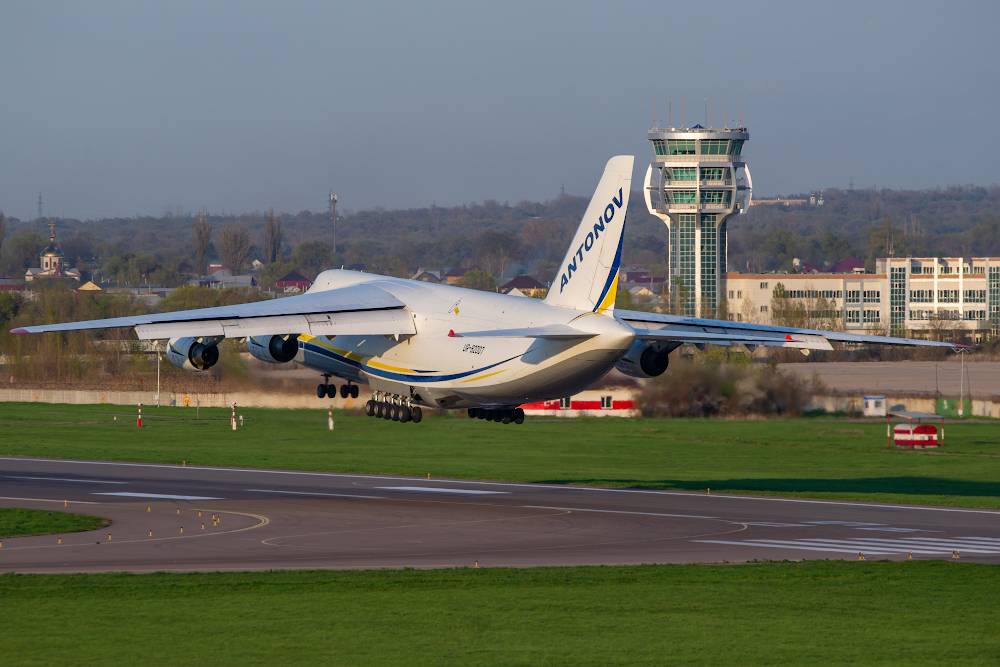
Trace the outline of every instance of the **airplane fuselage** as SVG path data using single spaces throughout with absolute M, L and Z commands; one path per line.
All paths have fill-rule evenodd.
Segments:
M 415 334 L 399 336 L 322 336 L 300 335 L 297 362 L 314 370 L 369 385 L 373 390 L 409 398 L 415 403 L 431 407 L 460 408 L 478 406 L 510 406 L 567 396 L 585 389 L 606 374 L 634 344 L 635 332 L 609 315 L 552 306 L 537 299 L 491 293 L 343 270 L 331 270 L 319 275 L 310 293 L 365 283 L 377 286 L 402 301 L 413 320 Z M 483 337 L 462 335 L 471 332 L 570 324 L 576 329 L 598 335 L 584 339 L 559 340 L 518 337 Z

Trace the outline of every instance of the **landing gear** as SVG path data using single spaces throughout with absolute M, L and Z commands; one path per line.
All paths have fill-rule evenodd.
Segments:
M 477 407 L 467 409 L 469 418 L 476 418 L 499 423 L 507 424 L 511 423 L 520 424 L 524 423 L 524 411 L 520 408 L 512 408 L 490 409 Z
M 365 415 L 403 423 L 408 422 L 419 423 L 422 418 L 422 411 L 419 407 L 410 405 L 410 400 L 399 396 L 386 394 L 381 392 L 375 392 L 372 399 L 365 404 Z M 357 386 L 353 385 L 351 394 L 357 396 Z
M 336 389 L 335 384 L 332 388 L 329 383 L 330 374 L 323 374 L 324 382 L 317 386 L 317 397 L 321 399 L 326 397 L 333 398 L 335 397 Z

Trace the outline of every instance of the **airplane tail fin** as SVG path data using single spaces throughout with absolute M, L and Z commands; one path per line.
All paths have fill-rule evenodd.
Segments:
M 565 258 L 549 290 L 545 302 L 552 305 L 601 313 L 614 308 L 626 215 L 635 156 L 616 156 L 609 161 Z

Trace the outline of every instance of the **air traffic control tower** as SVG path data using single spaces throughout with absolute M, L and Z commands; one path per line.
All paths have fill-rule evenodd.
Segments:
M 726 288 L 727 254 L 727 222 L 733 216 L 746 212 L 751 202 L 752 180 L 741 151 L 749 136 L 746 128 L 706 128 L 696 125 L 690 128 L 653 128 L 647 133 L 655 151 L 645 177 L 645 199 L 649 212 L 666 222 L 669 232 L 669 279 L 672 303 L 680 306 L 679 315 L 716 318 Z

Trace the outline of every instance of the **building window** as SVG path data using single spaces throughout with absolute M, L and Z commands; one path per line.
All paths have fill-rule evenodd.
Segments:
M 910 301 L 918 303 L 929 303 L 933 302 L 934 290 L 910 290 Z
M 729 153 L 731 155 L 740 155 L 744 142 L 743 140 L 732 140 Z
M 768 307 L 767 305 L 764 305 L 760 306 L 760 312 L 765 313 L 769 312 L 768 311 Z
M 973 274 L 985 274 L 985 267 L 983 266 L 974 266 L 973 269 Z
M 702 155 L 726 155 L 729 142 L 728 140 L 703 140 L 700 141 Z
M 667 140 L 669 155 L 695 155 L 695 140 Z
M 666 155 L 666 149 L 664 140 L 660 139 L 661 140 L 653 140 L 653 144 L 654 150 L 655 155 Z
M 863 295 L 864 303 L 880 303 L 880 290 L 866 290 Z
M 742 299 L 742 290 L 737 290 L 737 298 Z
M 860 323 L 860 311 L 856 310 L 849 310 L 845 312 L 847 316 L 845 321 L 848 323 Z
M 697 172 L 696 168 L 678 168 L 676 167 L 671 169 L 667 169 L 669 180 L 691 181 L 695 181 Z
M 880 322 L 880 310 L 864 310 L 864 323 L 876 323 Z
M 560 408 L 565 409 L 569 409 L 571 406 L 571 397 L 560 398 Z
M 923 267 L 923 274 L 928 275 L 932 275 L 934 272 L 933 267 Z
M 945 303 L 959 303 L 959 294 L 958 290 L 938 290 L 938 302 Z
M 769 289 L 768 288 L 768 283 L 766 282 L 761 282 L 760 285 L 760 289 L 765 290 Z
M 731 197 L 731 191 L 703 191 L 701 193 L 701 204 L 729 204 Z
M 963 295 L 965 303 L 966 302 L 986 303 L 986 290 L 965 290 Z
M 728 297 L 729 299 L 733 299 L 734 297 L 734 292 L 733 290 L 729 290 L 728 293 Z
M 737 322 L 742 322 L 742 314 L 738 313 L 737 313 L 735 317 Z
M 692 204 L 696 203 L 696 191 L 688 191 L 667 191 L 668 201 L 680 204 Z
M 601 407 L 605 409 L 612 409 L 612 396 L 601 396 Z
M 951 274 L 952 272 L 952 268 L 953 267 L 941 265 L 939 273 L 942 274 Z
M 678 293 L 678 298 L 682 303 L 683 315 L 694 317 L 694 302 L 696 251 L 695 241 L 697 222 L 697 216 L 693 214 L 680 214 L 678 218 L 678 247 L 679 277 L 683 286 L 683 300 Z M 673 291 L 676 286 L 672 286 Z
M 861 294 L 860 290 L 846 290 L 846 303 L 861 303 Z
M 701 172 L 700 178 L 704 181 L 727 181 L 731 179 L 729 168 L 701 168 L 700 172 Z

